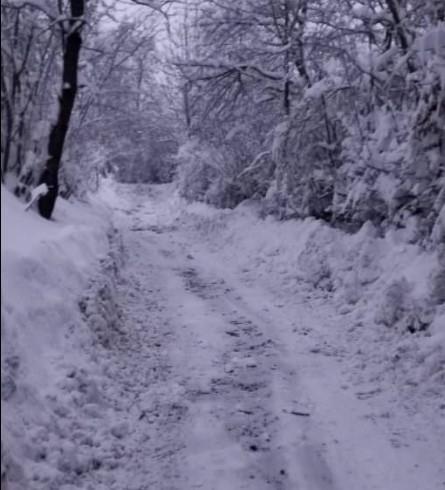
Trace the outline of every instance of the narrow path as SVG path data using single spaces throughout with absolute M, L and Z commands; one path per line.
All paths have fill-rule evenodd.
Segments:
M 119 285 L 119 296 L 123 311 L 122 333 L 108 364 L 113 384 L 109 384 L 109 396 L 124 419 L 115 428 L 125 461 L 125 471 L 116 471 L 109 480 L 113 488 L 133 490 L 153 489 L 258 490 L 266 489 L 287 490 L 303 489 L 334 490 L 330 469 L 323 459 L 321 448 L 304 442 L 310 415 L 302 395 L 297 392 L 298 381 L 295 370 L 286 363 L 286 346 L 280 342 L 266 306 L 261 301 L 253 305 L 241 297 L 237 287 L 213 272 L 187 249 L 187 241 L 171 224 L 162 224 L 162 216 L 153 212 L 152 217 L 144 204 L 147 195 L 134 193 L 127 195 L 128 208 L 118 210 L 127 259 Z M 116 401 L 116 385 L 121 387 Z

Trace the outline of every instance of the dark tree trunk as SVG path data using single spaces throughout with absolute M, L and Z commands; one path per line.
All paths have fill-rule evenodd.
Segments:
M 183 87 L 183 103 L 185 118 L 186 126 L 188 135 L 190 136 L 191 124 L 190 98 L 190 96 L 191 82 L 187 81 Z
M 81 35 L 81 30 L 83 23 L 84 8 L 85 0 L 70 0 L 71 17 L 65 41 L 63 57 L 63 70 L 62 91 L 59 101 L 59 111 L 57 121 L 52 127 L 49 137 L 48 150 L 48 158 L 44 169 L 39 180 L 39 184 L 46 184 L 49 190 L 47 194 L 39 198 L 38 205 L 39 212 L 42 217 L 50 219 L 54 208 L 58 193 L 58 176 L 64 144 L 75 99 L 77 90 L 77 80 L 79 57 L 82 42 Z

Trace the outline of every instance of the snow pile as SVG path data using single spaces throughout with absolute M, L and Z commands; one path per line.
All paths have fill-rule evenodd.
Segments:
M 75 439 L 75 434 L 64 427 L 63 421 L 82 396 L 89 397 L 91 404 L 97 391 L 92 379 L 81 380 L 86 374 L 90 361 L 84 346 L 92 343 L 92 333 L 85 322 L 78 304 L 93 276 L 100 270 L 107 255 L 109 246 L 110 216 L 106 207 L 97 201 L 93 204 L 72 203 L 59 199 L 53 221 L 44 220 L 32 211 L 25 212 L 23 205 L 3 188 L 1 201 L 2 271 L 2 369 L 1 386 L 2 408 L 2 481 L 7 478 L 9 490 L 28 488 L 53 488 L 50 483 L 58 472 L 63 472 L 75 461 L 74 446 L 68 441 Z M 70 391 L 71 400 L 61 400 L 61 384 L 68 382 L 79 387 Z
M 301 221 L 278 221 L 272 217 L 259 218 L 259 211 L 255 204 L 246 203 L 231 211 L 210 210 L 204 205 L 186 207 L 184 221 L 193 223 L 191 227 L 198 231 L 202 239 L 232 267 L 243 273 L 246 282 L 265 285 L 289 304 L 303 293 L 310 302 L 317 304 L 320 321 L 320 334 L 337 350 L 349 353 L 351 370 L 357 381 L 377 381 L 390 390 L 395 384 L 403 397 L 409 397 L 414 404 L 425 396 L 430 400 L 432 410 L 437 409 L 440 398 L 445 396 L 445 306 L 444 302 L 445 266 L 438 250 L 428 251 L 409 243 L 409 230 L 393 231 L 382 238 L 372 223 L 366 223 L 357 234 L 346 234 L 311 218 Z M 352 368 L 358 365 L 363 367 L 358 371 Z M 330 317 L 330 325 L 325 321 Z

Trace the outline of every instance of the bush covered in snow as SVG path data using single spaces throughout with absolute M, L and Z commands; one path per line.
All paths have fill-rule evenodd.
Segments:
M 246 169 L 242 161 L 238 160 L 235 153 L 226 148 L 219 148 L 201 143 L 197 140 L 190 140 L 181 146 L 177 155 L 177 178 L 180 194 L 189 201 L 202 201 L 220 208 L 233 208 L 244 200 L 262 193 L 257 182 L 247 175 L 251 169 Z
M 196 13 L 206 22 L 188 28 L 196 30 L 196 48 L 206 60 L 217 59 L 219 63 L 193 61 L 183 68 L 186 78 L 193 81 L 188 95 L 195 103 L 189 112 L 195 152 L 199 156 L 198 142 L 202 142 L 204 151 L 211 146 L 214 154 L 204 166 L 198 156 L 194 166 L 189 160 L 182 172 L 194 177 L 180 180 L 184 196 L 231 207 L 245 197 L 263 199 L 263 211 L 282 218 L 315 217 L 347 230 L 357 231 L 367 222 L 372 222 L 381 232 L 389 228 L 406 228 L 412 242 L 426 242 L 431 235 L 445 204 L 445 89 L 443 73 L 445 62 L 445 32 L 442 9 L 431 2 L 401 7 L 392 2 L 368 2 L 366 9 L 351 9 L 343 2 L 331 2 L 323 13 L 333 19 L 331 27 L 321 24 L 316 9 L 306 11 L 301 4 L 275 11 L 266 1 L 255 7 L 248 1 L 243 11 L 235 11 L 228 0 L 211 9 Z M 239 16 L 247 27 L 234 40 L 226 40 L 221 26 L 238 26 Z M 232 138 L 241 124 L 243 138 Z M 281 23 L 290 29 L 284 36 L 278 28 Z M 193 185 L 204 185 L 206 191 L 195 192 Z M 266 31 L 267 18 L 274 27 Z M 344 22 L 351 26 L 351 31 L 344 30 Z M 402 27 L 398 19 L 405 14 Z M 319 27 L 312 32 L 308 25 Z M 209 170 L 214 162 L 218 169 Z M 272 54 L 270 45 L 277 46 Z

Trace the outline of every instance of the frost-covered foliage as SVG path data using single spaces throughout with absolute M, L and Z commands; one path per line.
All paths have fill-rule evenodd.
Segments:
M 445 16 L 442 2 L 404 2 L 367 0 L 351 10 L 349 2 L 300 0 L 295 2 L 243 0 L 235 5 L 231 1 L 193 3 L 194 15 L 185 17 L 192 46 L 177 55 L 181 76 L 187 81 L 188 113 L 191 135 L 205 146 L 211 143 L 219 157 L 218 171 L 206 186 L 213 189 L 211 202 L 230 205 L 242 198 L 263 198 L 264 210 L 284 218 L 313 216 L 353 231 L 368 221 L 383 229 L 394 226 L 410 229 L 412 242 L 431 236 L 445 202 Z M 194 185 L 203 171 L 203 180 L 211 178 L 208 167 L 198 161 L 194 169 L 192 160 L 187 162 L 187 173 L 195 177 L 189 182 Z M 222 185 L 221 174 L 234 178 L 233 166 L 240 168 L 235 186 Z M 241 142 L 227 137 L 240 122 L 245 129 Z M 181 180 L 182 192 L 190 198 L 194 192 L 187 189 L 187 181 Z

